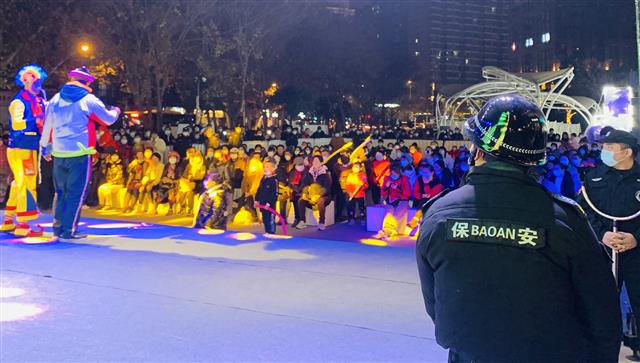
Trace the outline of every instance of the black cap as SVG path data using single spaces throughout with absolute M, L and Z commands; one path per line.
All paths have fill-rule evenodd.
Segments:
M 599 141 L 602 143 L 616 143 L 625 144 L 637 150 L 640 146 L 636 137 L 635 137 L 630 133 L 622 130 L 610 129 Z

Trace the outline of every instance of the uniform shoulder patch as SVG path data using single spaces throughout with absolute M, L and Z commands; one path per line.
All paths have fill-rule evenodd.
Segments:
M 546 230 L 529 225 L 514 223 L 509 221 L 476 219 L 447 219 L 447 240 L 453 242 L 462 242 L 494 244 L 521 248 L 538 249 L 544 247 L 546 243 Z
M 551 193 L 551 194 L 554 199 L 555 200 L 565 204 L 568 204 L 573 207 L 573 209 L 577 211 L 580 216 L 586 216 L 584 209 L 574 200 L 558 194 Z

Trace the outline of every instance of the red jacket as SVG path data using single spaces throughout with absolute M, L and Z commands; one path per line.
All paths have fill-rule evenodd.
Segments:
M 346 178 L 345 185 L 345 190 L 350 196 L 354 194 L 353 198 L 364 198 L 366 190 L 368 187 L 368 183 L 367 178 L 365 173 L 361 171 L 358 173 L 350 172 Z
M 420 175 L 415 183 L 414 188 L 414 197 L 416 200 L 423 199 L 429 199 L 435 196 L 440 193 L 444 189 L 443 185 L 433 179 L 431 182 L 425 182 Z
M 385 177 L 383 183 L 381 187 L 381 194 L 382 198 L 387 200 L 391 203 L 400 200 L 407 201 L 410 197 L 412 192 L 409 180 L 406 176 L 402 175 L 398 180 L 394 180 L 389 176 Z
M 379 161 L 377 160 L 373 161 L 372 165 L 373 177 L 373 183 L 382 186 L 383 182 L 384 182 L 384 178 L 390 175 L 390 162 L 384 159 Z

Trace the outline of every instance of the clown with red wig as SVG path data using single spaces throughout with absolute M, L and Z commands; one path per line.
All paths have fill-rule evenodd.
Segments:
M 38 153 L 40 136 L 45 113 L 45 102 L 41 96 L 42 88 L 42 82 L 48 77 L 43 67 L 33 64 L 22 67 L 16 75 L 16 83 L 21 89 L 12 100 L 9 106 L 9 142 L 7 150 L 7 157 L 14 177 L 6 207 L 4 219 L 0 230 L 7 232 L 14 231 L 15 235 L 26 237 L 35 237 L 42 236 L 42 229 L 38 226 L 31 227 L 28 223 L 38 217 L 36 193 L 38 166 Z

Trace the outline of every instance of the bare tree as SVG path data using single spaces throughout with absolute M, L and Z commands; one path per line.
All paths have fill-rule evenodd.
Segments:
M 135 103 L 150 111 L 155 105 L 157 118 L 156 128 L 162 124 L 163 99 L 169 87 L 173 85 L 181 75 L 180 67 L 189 53 L 199 45 L 203 34 L 212 34 L 203 30 L 209 25 L 203 20 L 215 11 L 217 5 L 215 1 L 198 0 L 194 1 L 179 0 L 161 1 L 143 1 L 125 0 L 116 2 L 102 2 L 107 14 L 114 14 L 110 17 L 101 19 L 109 33 L 112 45 L 119 58 L 123 61 L 127 84 L 134 98 Z

